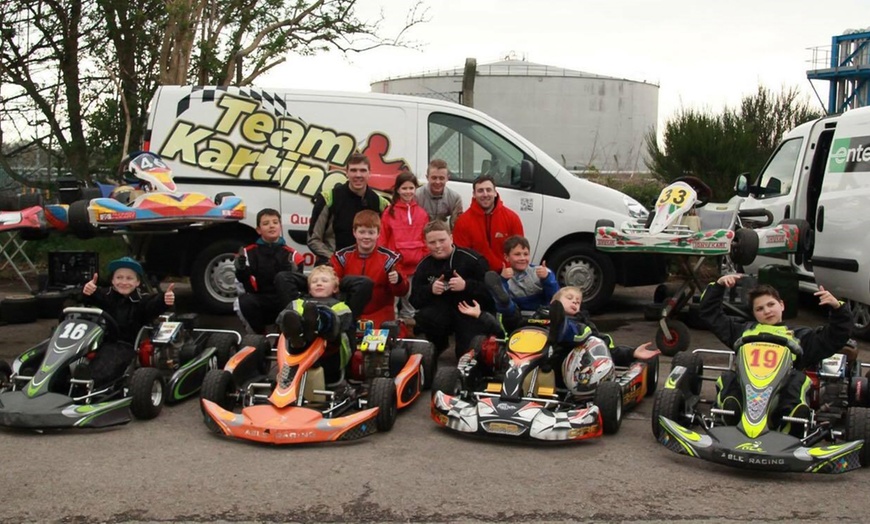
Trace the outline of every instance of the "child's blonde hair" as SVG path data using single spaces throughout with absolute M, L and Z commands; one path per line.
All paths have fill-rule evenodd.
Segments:
M 559 289 L 554 295 L 551 301 L 551 303 L 561 300 L 562 296 L 563 296 L 570 291 L 575 293 L 579 296 L 582 302 L 583 295 L 582 291 L 579 287 L 571 286 L 567 286 Z
M 313 268 L 309 274 L 307 280 L 310 286 L 313 278 L 317 275 L 324 274 L 328 276 L 332 280 L 337 292 L 339 287 L 339 279 L 334 270 L 332 266 L 328 265 L 321 265 Z

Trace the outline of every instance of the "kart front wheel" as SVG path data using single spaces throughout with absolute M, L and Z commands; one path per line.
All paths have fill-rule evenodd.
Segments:
M 379 411 L 376 418 L 377 431 L 384 432 L 390 431 L 394 425 L 397 414 L 397 397 L 395 384 L 392 379 L 384 377 L 376 377 L 372 383 L 369 392 L 369 400 L 368 407 L 378 407 Z
M 438 390 L 445 394 L 453 396 L 458 396 L 462 389 L 462 383 L 461 374 L 458 368 L 452 367 L 438 369 L 432 383 L 432 391 L 433 397 Z
M 870 440 L 870 409 L 861 407 L 851 407 L 847 409 L 846 418 L 846 426 L 845 439 L 849 441 L 854 440 L 864 440 L 865 444 L 860 450 L 859 459 L 862 467 L 866 467 L 870 466 L 870 450 L 867 445 Z
M 689 329 L 683 322 L 671 319 L 667 319 L 667 323 L 670 340 L 665 337 L 665 333 L 659 325 L 655 339 L 657 348 L 666 356 L 673 356 L 689 348 L 691 335 Z
M 646 361 L 646 367 L 645 371 L 646 377 L 646 396 L 648 397 L 653 395 L 657 388 L 659 372 L 659 356 L 657 355 Z
M 751 264 L 755 259 L 757 255 L 759 247 L 759 238 L 756 231 L 748 228 L 738 228 L 735 233 L 732 243 L 730 256 L 733 262 L 740 266 L 745 266 Z
M 615 434 L 618 430 L 621 424 L 623 407 L 622 388 L 618 383 L 613 381 L 600 384 L 596 390 L 593 401 L 597 407 L 598 405 L 601 415 L 604 434 Z
M 694 395 L 700 395 L 702 384 L 703 366 L 703 360 L 701 356 L 692 352 L 681 352 L 672 358 L 671 371 L 678 366 L 685 367 L 687 370 L 680 382 L 686 385 L 686 390 Z
M 421 389 L 426 390 L 432 387 L 434 377 L 437 364 L 437 362 L 432 344 L 427 342 L 425 345 L 412 346 L 410 349 L 411 354 L 417 354 L 421 355 Z
M 137 419 L 146 420 L 152 419 L 158 416 L 162 409 L 164 401 L 164 383 L 162 375 L 158 369 L 149 367 L 138 368 L 133 374 L 130 383 L 130 391 L 132 399 L 131 408 L 132 413 Z
M 234 387 L 232 375 L 230 372 L 220 369 L 209 371 L 204 378 L 201 391 L 201 399 L 208 400 L 230 412 L 233 408 L 233 399 Z M 207 419 L 211 418 L 206 415 Z
M 664 417 L 682 424 L 681 417 L 685 408 L 685 398 L 683 392 L 677 389 L 664 389 L 658 391 L 655 396 L 652 410 L 651 423 L 652 431 L 655 438 L 658 439 L 662 431 L 662 429 L 659 418 Z

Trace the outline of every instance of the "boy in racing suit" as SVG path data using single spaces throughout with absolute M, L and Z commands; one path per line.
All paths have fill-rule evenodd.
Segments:
M 731 350 L 738 339 L 744 336 L 761 332 L 777 334 L 797 341 L 803 350 L 803 355 L 797 358 L 784 388 L 780 393 L 779 408 L 772 421 L 771 427 L 775 427 L 784 415 L 800 418 L 808 418 L 810 413 L 807 397 L 810 381 L 802 370 L 815 366 L 845 346 L 849 339 L 852 321 L 849 306 L 837 300 L 831 293 L 820 286 L 817 293 L 820 305 L 829 307 L 829 321 L 827 325 L 816 328 L 801 327 L 790 328 L 781 322 L 785 305 L 776 289 L 768 285 L 761 285 L 749 291 L 749 295 L 754 321 L 733 320 L 723 313 L 722 302 L 726 289 L 734 286 L 743 275 L 733 274 L 720 277 L 716 282 L 708 285 L 702 295 L 700 305 L 700 316 L 709 326 L 712 333 Z M 726 423 L 735 423 L 742 411 L 740 386 L 735 371 L 725 371 L 717 381 L 717 407 L 735 412 L 736 417 L 725 416 Z M 803 426 L 786 424 L 781 429 L 800 437 L 803 433 Z
M 139 287 L 144 274 L 142 266 L 131 257 L 123 257 L 108 263 L 108 269 L 111 275 L 111 287 L 97 287 L 98 274 L 94 274 L 93 279 L 85 284 L 82 291 L 82 301 L 84 305 L 100 308 L 115 320 L 118 328 L 117 338 L 110 340 L 105 340 L 88 366 L 95 389 L 101 389 L 120 377 L 136 356 L 135 340 L 141 328 L 164 312 L 175 303 L 174 284 L 170 284 L 166 292 L 147 295 L 142 294 Z

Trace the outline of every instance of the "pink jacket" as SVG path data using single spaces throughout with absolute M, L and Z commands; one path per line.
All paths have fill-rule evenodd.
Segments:
M 417 204 L 416 200 L 412 200 L 409 204 L 401 201 L 389 206 L 383 213 L 381 220 L 381 229 L 378 244 L 403 255 L 396 270 L 406 276 L 413 274 L 418 264 L 428 253 L 424 238 L 423 229 L 429 219 L 428 213 Z

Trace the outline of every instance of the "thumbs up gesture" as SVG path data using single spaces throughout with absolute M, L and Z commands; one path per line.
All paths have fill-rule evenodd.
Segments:
M 448 284 L 451 291 L 463 291 L 466 287 L 466 282 L 454 269 L 453 276 L 449 279 Z
M 164 301 L 167 306 L 173 306 L 175 302 L 174 283 L 171 283 L 164 294 Z
M 92 280 L 86 283 L 83 288 L 83 295 L 89 296 L 93 294 L 97 289 L 97 284 L 98 274 L 94 273 Z
M 432 286 L 432 291 L 434 295 L 440 295 L 444 293 L 447 288 L 447 283 L 443 275 L 437 279 L 433 281 Z
M 503 268 L 501 272 L 501 277 L 506 280 L 507 280 L 511 279 L 514 275 L 513 269 L 510 266 L 503 264 Z
M 535 273 L 537 277 L 542 280 L 547 278 L 549 271 L 546 266 L 546 262 L 542 261 L 540 265 L 535 268 Z
M 394 285 L 398 283 L 399 281 L 399 276 L 398 272 L 394 269 L 387 274 L 389 283 Z

